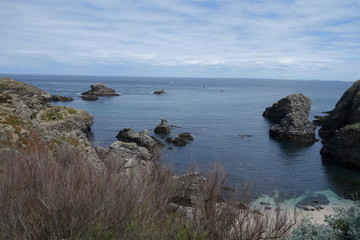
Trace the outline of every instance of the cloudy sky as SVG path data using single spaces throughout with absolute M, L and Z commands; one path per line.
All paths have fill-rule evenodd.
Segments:
M 0 0 L 0 73 L 78 74 L 95 75 L 201 77 L 223 77 L 337 80 L 355 81 L 360 78 L 360 0 L 145 0 Z

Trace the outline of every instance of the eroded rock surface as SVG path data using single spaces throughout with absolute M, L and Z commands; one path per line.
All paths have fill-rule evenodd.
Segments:
M 348 89 L 346 91 L 337 103 L 334 109 L 330 111 L 328 116 L 324 117 L 322 121 L 322 126 L 319 133 L 323 140 L 324 147 L 321 149 L 321 153 L 325 158 L 323 159 L 329 159 L 349 165 L 360 167 L 360 80 L 358 80 Z
M 311 100 L 302 94 L 294 94 L 286 97 L 275 103 L 264 111 L 263 116 L 268 118 L 273 121 L 278 123 L 271 127 L 269 131 L 270 135 L 276 138 L 289 141 L 296 142 L 312 142 L 316 141 L 315 137 L 315 133 L 316 125 L 309 121 L 309 115 L 311 107 Z

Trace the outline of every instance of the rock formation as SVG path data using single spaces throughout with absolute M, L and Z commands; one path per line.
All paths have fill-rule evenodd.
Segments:
M 104 84 L 100 83 L 96 83 L 90 86 L 92 90 L 87 91 L 82 93 L 82 95 L 87 95 L 104 96 L 119 96 L 119 94 L 113 89 L 107 87 L 106 88 Z
M 167 120 L 162 118 L 161 121 L 161 123 L 155 127 L 157 128 L 154 129 L 154 133 L 157 134 L 169 134 L 170 132 L 170 126 L 168 124 Z
M 160 95 L 165 93 L 165 90 L 161 89 L 161 90 L 154 91 L 153 94 Z
M 150 135 L 148 130 L 145 130 L 139 133 L 130 128 L 125 128 L 121 130 L 120 131 L 116 137 L 118 140 L 127 143 L 136 143 L 138 146 L 147 148 L 147 149 L 151 150 L 156 147 L 157 143 L 157 141 L 152 137 Z
M 131 174 L 135 174 L 147 169 L 151 168 L 154 156 L 152 151 L 157 142 L 150 136 L 148 131 L 144 131 L 139 133 L 129 130 L 124 131 L 128 135 L 121 141 L 117 141 L 113 143 L 107 148 L 92 146 L 87 138 L 90 134 L 91 126 L 94 118 L 85 111 L 68 107 L 60 106 L 55 106 L 50 103 L 52 99 L 49 93 L 43 91 L 33 86 L 10 79 L 0 77 L 0 154 L 4 151 L 12 151 L 18 154 L 26 154 L 36 151 L 48 152 L 55 155 L 59 149 L 64 147 L 76 150 L 78 160 L 88 161 L 100 168 L 104 167 L 104 164 L 113 164 L 120 173 Z
M 305 96 L 301 94 L 294 94 L 288 96 L 273 104 L 272 107 L 269 107 L 264 111 L 263 116 L 268 118 L 273 121 L 277 123 L 269 130 L 270 135 L 276 138 L 289 141 L 296 142 L 315 142 L 315 133 L 316 125 L 309 121 L 308 120 L 311 107 L 311 100 Z
M 93 101 L 98 100 L 98 96 L 94 95 L 83 95 L 85 96 L 81 96 L 82 100 L 89 101 Z
M 74 99 L 70 97 L 63 96 L 57 95 L 52 95 L 51 97 L 52 101 L 56 102 L 58 101 L 62 101 L 64 102 L 69 101 L 73 101 Z
M 332 111 L 328 112 L 330 114 L 324 118 L 321 124 L 322 126 L 318 133 L 322 137 L 324 146 L 321 150 L 321 154 L 327 159 L 331 159 L 346 164 L 354 165 L 360 168 L 360 80 L 358 80 L 345 92 Z
M 189 133 L 182 133 L 177 136 L 179 137 L 173 138 L 169 137 L 165 139 L 166 142 L 174 144 L 176 146 L 184 146 L 188 144 L 190 142 L 188 141 L 193 141 L 193 136 Z
M 54 106 L 50 104 L 51 98 L 50 94 L 30 85 L 7 78 L 0 78 L 0 147 L 0 151 L 7 148 L 22 153 L 26 153 L 34 151 L 34 149 L 41 149 L 52 152 L 56 151 L 56 147 L 68 145 L 79 150 L 83 158 L 95 163 L 99 162 L 97 156 L 87 139 L 86 134 L 89 134 L 93 119 L 86 111 L 60 106 Z

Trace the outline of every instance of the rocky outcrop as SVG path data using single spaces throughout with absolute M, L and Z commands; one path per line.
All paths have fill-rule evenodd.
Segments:
M 169 137 L 165 139 L 166 142 L 174 144 L 176 146 L 181 146 L 181 147 L 186 145 L 190 142 L 188 141 L 193 141 L 193 136 L 189 133 L 182 133 L 177 136 L 179 137 L 173 138 Z
M 144 147 L 150 150 L 154 149 L 157 145 L 157 141 L 152 137 L 150 135 L 148 130 L 145 130 L 139 133 L 130 128 L 125 128 L 121 130 L 120 131 L 116 137 L 118 140 L 127 143 L 136 143 L 139 147 Z
M 52 95 L 51 97 L 52 101 L 56 102 L 60 101 L 64 102 L 71 101 L 75 100 L 73 98 L 64 96 L 56 95 Z
M 162 89 L 160 90 L 154 91 L 153 94 L 158 95 L 164 94 L 165 92 L 166 91 Z
M 334 109 L 323 119 L 321 124 L 322 126 L 318 133 L 322 137 L 324 146 L 321 150 L 321 154 L 323 155 L 325 160 L 329 159 L 346 164 L 360 167 L 360 80 L 358 80 L 348 89 L 346 91 L 337 103 Z
M 297 113 L 297 114 L 302 116 L 302 118 L 308 118 L 309 116 L 310 111 L 311 107 L 311 100 L 302 94 L 292 94 L 282 99 L 275 103 L 270 107 L 267 107 L 263 113 L 263 116 L 271 120 L 271 121 L 280 122 L 287 114 L 292 113 Z
M 83 95 L 85 96 L 81 96 L 82 100 L 89 101 L 94 101 L 99 99 L 98 96 L 94 95 Z
M 95 163 L 99 162 L 97 156 L 86 136 L 90 131 L 93 119 L 87 112 L 71 108 L 60 106 L 54 106 L 50 104 L 51 98 L 50 94 L 30 85 L 6 78 L 0 78 L 0 99 L 2 99 L 0 103 L 0 150 L 6 148 L 15 150 L 21 153 L 26 153 L 34 151 L 34 149 L 55 152 L 58 147 L 67 145 L 79 150 L 83 158 Z
M 93 121 L 93 117 L 85 111 L 77 109 L 61 106 L 55 106 L 49 103 L 52 99 L 49 93 L 43 91 L 33 86 L 10 79 L 0 77 L 0 154 L 11 151 L 17 154 L 22 154 L 26 155 L 32 152 L 37 151 L 55 156 L 59 153 L 65 152 L 76 153 L 76 160 L 89 162 L 93 164 L 98 168 L 103 168 L 107 166 L 111 169 L 115 169 L 119 174 L 125 174 L 131 177 L 140 176 L 153 168 L 155 156 L 154 147 L 158 144 L 157 140 L 151 137 L 148 131 L 144 131 L 137 133 L 130 129 L 121 130 L 118 137 L 124 141 L 116 141 L 106 148 L 92 146 L 88 139 Z
M 297 142 L 312 142 L 316 141 L 315 137 L 315 133 L 316 125 L 309 121 L 308 120 L 311 107 L 311 100 L 305 96 L 301 94 L 295 94 L 287 96 L 271 106 L 273 107 L 269 107 L 264 111 L 263 116 L 268 118 L 273 121 L 278 123 L 270 128 L 269 132 L 271 136 L 280 139 L 288 141 Z
M 87 91 L 82 93 L 82 95 L 87 95 L 104 96 L 119 96 L 119 94 L 113 89 L 107 87 L 106 88 L 104 84 L 100 83 L 96 83 L 90 86 L 92 90 Z
M 167 120 L 162 118 L 161 121 L 161 123 L 155 127 L 157 128 L 154 129 L 154 133 L 157 134 L 169 134 L 170 132 L 170 126 L 168 124 Z
M 360 122 L 360 80 L 358 80 L 348 89 L 346 91 L 337 103 L 335 107 L 332 111 L 328 112 L 328 116 L 324 117 L 321 124 L 322 126 L 319 131 L 319 135 L 324 139 L 330 139 L 335 132 L 348 124 L 352 124 Z
M 269 132 L 271 136 L 279 139 L 286 140 L 294 142 L 315 142 L 315 132 L 316 126 L 311 122 L 306 119 L 302 119 L 300 116 L 295 113 L 289 113 L 281 120 L 280 124 L 276 124 L 270 128 Z

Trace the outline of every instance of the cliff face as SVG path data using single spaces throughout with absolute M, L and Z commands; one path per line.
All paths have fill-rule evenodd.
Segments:
M 337 103 L 335 107 L 322 121 L 322 126 L 319 133 L 323 140 L 324 145 L 321 151 L 322 155 L 328 158 L 347 164 L 356 165 L 354 166 L 360 167 L 360 80 L 358 80 L 346 91 Z
M 37 149 L 47 150 L 54 153 L 56 152 L 56 148 L 63 145 L 67 145 L 79 149 L 85 158 L 95 162 L 99 162 L 97 156 L 87 139 L 86 134 L 90 133 L 90 127 L 94 119 L 86 111 L 60 106 L 54 106 L 50 104 L 51 98 L 50 94 L 33 86 L 10 79 L 1 77 L 0 80 L 0 150 L 9 149 L 22 153 L 33 151 Z

